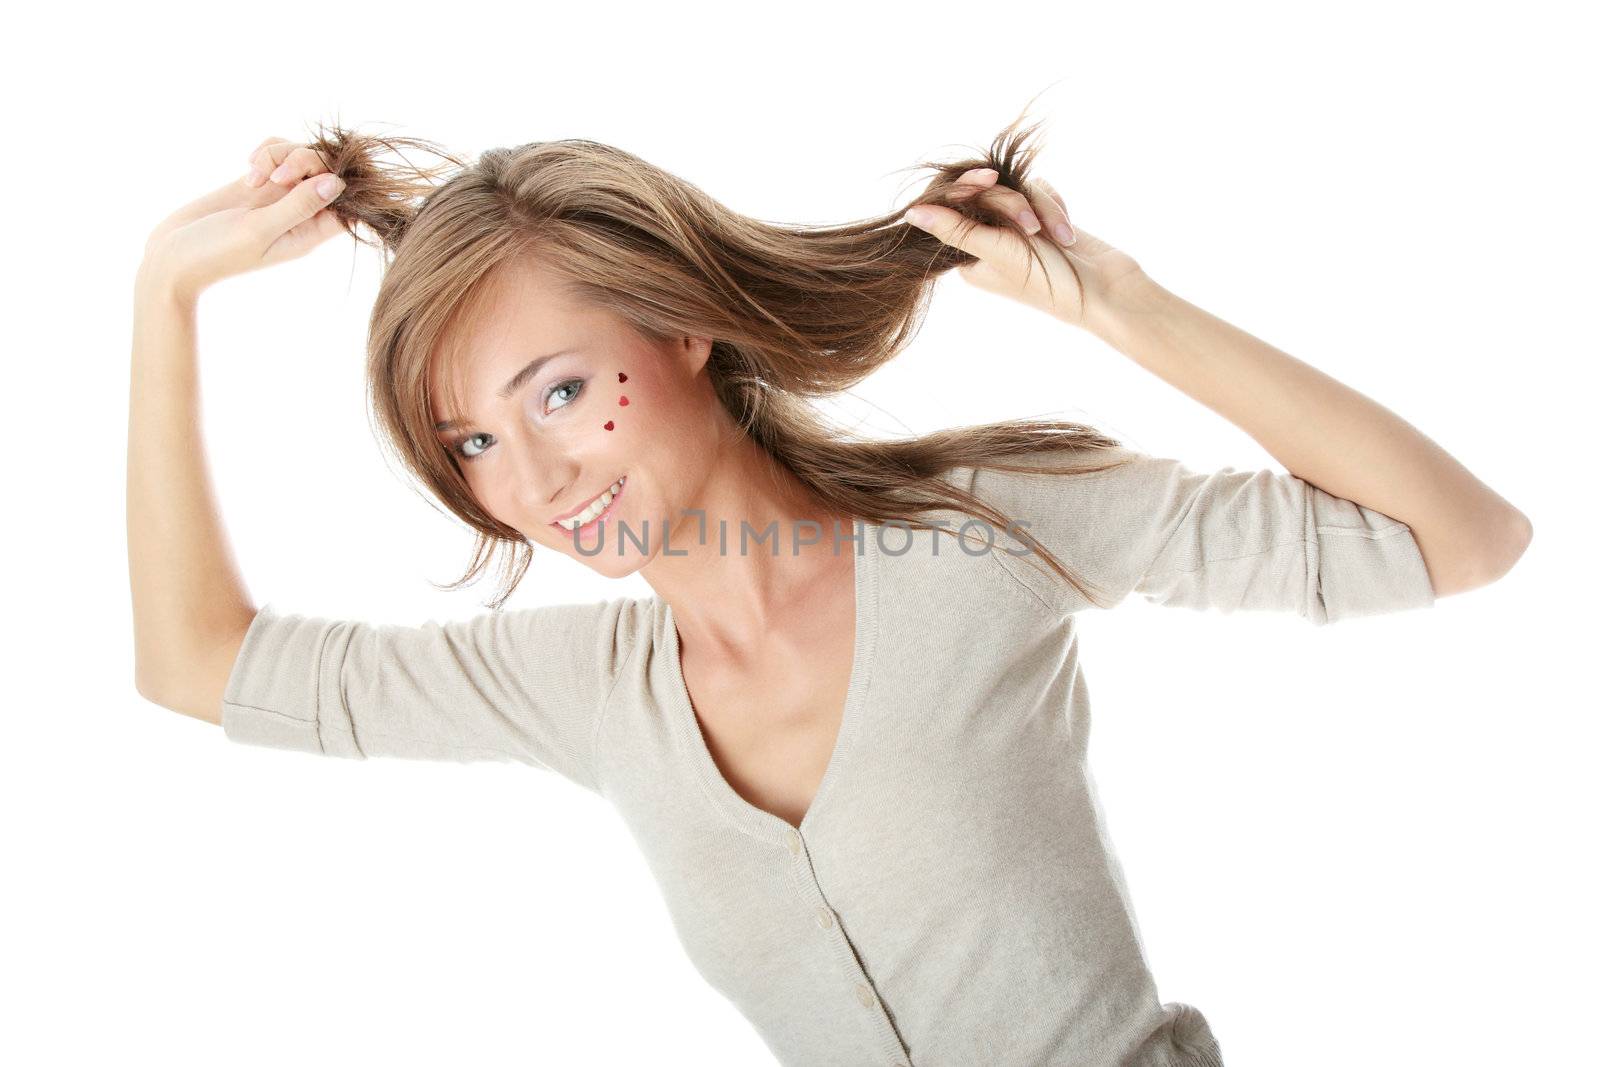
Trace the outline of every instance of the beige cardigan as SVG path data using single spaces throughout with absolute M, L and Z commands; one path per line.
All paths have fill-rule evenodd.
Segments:
M 1019 544 L 1002 533 L 988 552 L 960 548 L 949 534 L 858 523 L 855 587 L 857 618 L 853 668 L 839 738 L 813 803 L 798 828 L 746 802 L 726 783 L 707 750 L 682 679 L 671 609 L 656 596 L 535 607 L 416 627 L 308 617 L 264 607 L 250 628 L 225 691 L 222 722 L 230 740 L 338 756 L 517 761 L 554 771 L 615 804 L 654 873 L 684 948 L 699 972 L 746 1016 L 781 1063 L 798 1067 L 1041 1065 L 1084 1067 L 1215 1067 L 1223 1061 L 1207 1019 L 1192 1005 L 1160 1001 L 1086 760 L 1091 715 L 1072 616 L 1088 603 L 1068 586 L 1003 550 Z M 1135 591 L 1159 605 L 1292 612 L 1315 624 L 1433 604 L 1433 590 L 1409 527 L 1277 471 L 1192 472 L 1179 462 L 1119 449 L 1133 461 L 1113 471 L 1064 477 L 963 468 L 947 476 L 1020 520 L 1073 570 L 1120 599 Z

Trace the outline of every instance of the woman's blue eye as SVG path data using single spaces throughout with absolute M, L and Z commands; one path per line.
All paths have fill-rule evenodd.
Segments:
M 563 402 L 555 406 L 555 410 L 568 405 L 581 393 L 584 382 L 580 379 L 571 379 L 560 383 L 547 394 L 547 402 L 559 396 L 563 397 Z M 487 447 L 475 452 L 465 451 L 465 447 L 476 438 L 486 438 L 493 439 L 493 434 L 479 433 L 468 436 L 452 447 L 452 451 L 463 460 L 469 462 L 482 456 Z
M 483 437 L 490 437 L 493 435 L 483 434 L 474 434 L 464 439 L 452 449 L 458 456 L 467 461 L 472 461 L 482 456 L 482 451 L 471 453 L 467 452 L 463 450 L 464 446 L 476 438 Z
M 547 399 L 553 399 L 571 386 L 573 391 L 559 407 L 563 407 L 570 403 L 582 389 L 583 382 L 577 379 L 573 379 L 561 383 L 552 390 Z

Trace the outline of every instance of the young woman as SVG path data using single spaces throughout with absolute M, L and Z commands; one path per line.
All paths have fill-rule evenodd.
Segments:
M 305 144 L 270 137 L 250 155 L 251 174 L 179 210 L 152 233 L 137 281 L 128 503 L 139 691 L 151 701 L 222 725 L 229 739 L 340 756 L 516 760 L 560 774 L 617 806 L 657 878 L 687 954 L 787 1065 L 1220 1065 L 1219 1044 L 1197 1008 L 1159 1000 L 1086 762 L 1089 714 L 1072 616 L 1138 592 L 1153 602 L 1195 608 L 1284 610 L 1316 623 L 1428 605 L 1503 575 L 1530 541 L 1529 520 L 1419 432 L 1375 402 L 1162 289 L 1125 253 L 1074 226 L 1012 123 L 982 159 L 940 165 L 911 216 L 820 229 L 773 225 L 734 214 L 686 182 L 614 147 L 569 139 L 491 151 L 452 174 L 384 162 L 385 149 L 432 147 L 327 128 Z M 405 626 L 312 617 L 251 606 L 217 522 L 195 441 L 195 301 L 216 280 L 299 256 L 340 230 L 375 233 L 391 257 L 370 321 L 369 386 L 385 439 L 420 482 L 479 535 L 469 581 L 497 549 L 508 550 L 508 579 L 490 612 L 462 621 Z M 1012 421 L 895 440 L 856 440 L 825 423 L 807 401 L 856 384 L 908 343 L 936 275 L 955 266 L 971 282 L 1094 334 L 1253 435 L 1291 471 L 1193 471 L 1073 423 Z M 640 572 L 657 595 L 501 611 L 537 544 L 614 577 Z

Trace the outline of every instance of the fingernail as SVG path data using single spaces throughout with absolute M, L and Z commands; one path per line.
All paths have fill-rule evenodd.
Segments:
M 286 164 L 280 164 L 271 174 L 271 180 L 281 182 L 287 179 L 291 172 Z
M 1025 209 L 1019 214 L 1019 220 L 1023 227 L 1030 233 L 1035 233 L 1042 227 L 1038 219 L 1031 210 Z
M 919 208 L 911 208 L 906 211 L 901 220 L 913 226 L 924 227 L 930 222 L 929 213 Z
M 1064 222 L 1059 222 L 1054 225 L 1053 232 L 1055 237 L 1058 242 L 1064 245 L 1070 245 L 1074 243 L 1076 239 L 1075 234 L 1071 228 Z
M 342 181 L 333 175 L 327 175 L 316 182 L 316 191 L 323 199 L 330 200 L 338 193 L 343 186 Z
M 261 182 L 263 175 L 261 169 L 256 166 L 252 166 L 248 171 L 244 180 L 246 185 L 252 187 L 258 186 Z

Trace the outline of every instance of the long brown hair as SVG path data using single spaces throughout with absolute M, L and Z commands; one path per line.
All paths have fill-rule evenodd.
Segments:
M 469 164 L 426 140 L 360 132 L 321 122 L 307 143 L 346 187 L 330 208 L 357 241 L 369 230 L 386 263 L 370 320 L 367 367 L 369 398 L 380 437 L 408 472 L 479 535 L 468 571 L 444 590 L 472 582 L 500 549 L 509 549 L 495 611 L 511 595 L 532 561 L 533 544 L 482 509 L 435 432 L 429 370 L 480 307 L 490 273 L 521 256 L 536 256 L 583 301 L 610 311 L 653 342 L 690 335 L 715 338 L 707 368 L 720 400 L 744 430 L 834 513 L 933 530 L 917 516 L 936 509 L 961 511 L 1014 534 L 1054 572 L 1098 604 L 1055 555 L 1000 511 L 941 475 L 961 466 L 1068 474 L 1116 465 L 1040 467 L 1036 457 L 1047 452 L 1068 459 L 1118 447 L 1119 442 L 1084 424 L 1052 420 L 1009 420 L 889 440 L 856 438 L 823 418 L 811 401 L 855 386 L 902 350 L 921 326 L 936 277 L 976 258 L 899 219 L 903 211 L 837 226 L 774 225 L 733 212 L 690 183 L 617 147 L 582 139 L 540 141 L 489 150 Z M 993 167 L 1001 186 L 1024 190 L 1036 150 L 1019 114 L 980 158 L 919 164 L 934 176 L 913 203 L 937 203 L 960 211 L 968 223 L 1007 227 L 1027 237 L 1016 223 L 972 198 L 946 199 L 953 181 L 971 168 Z M 406 153 L 423 151 L 441 161 L 424 167 Z

